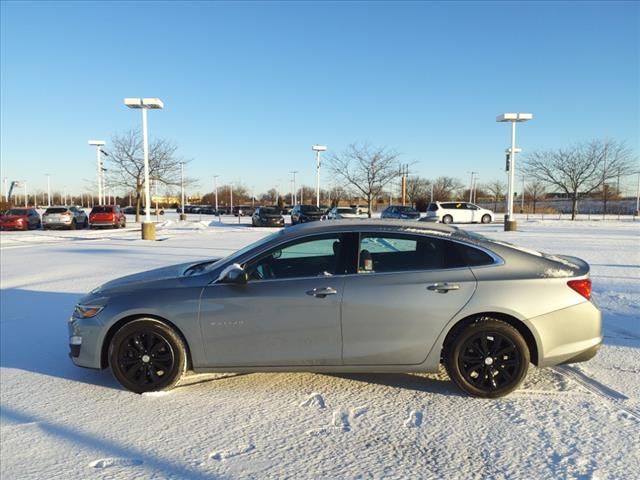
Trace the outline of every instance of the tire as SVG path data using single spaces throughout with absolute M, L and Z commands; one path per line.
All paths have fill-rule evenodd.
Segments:
M 496 398 L 504 396 L 516 389 L 526 376 L 530 360 L 530 354 L 526 342 L 518 330 L 505 322 L 487 317 L 484 317 L 478 321 L 467 326 L 456 334 L 445 348 L 444 359 L 445 367 L 450 378 L 460 389 L 472 396 L 484 398 Z
M 182 340 L 176 332 L 164 323 L 153 319 L 140 319 L 129 322 L 119 329 L 113 337 L 109 346 L 109 362 L 113 375 L 124 388 L 136 393 L 169 390 L 175 386 L 184 374 L 187 363 L 186 349 Z
M 491 223 L 492 220 L 490 215 L 488 214 L 486 214 L 481 217 L 481 223 L 486 224 Z
M 451 215 L 445 215 L 442 220 L 442 223 L 447 224 L 449 224 L 453 222 L 453 219 Z
M 77 224 L 75 220 L 73 220 L 69 228 L 71 229 L 69 230 L 76 230 L 77 228 Z

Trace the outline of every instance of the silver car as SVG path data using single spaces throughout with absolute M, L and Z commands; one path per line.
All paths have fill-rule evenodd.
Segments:
M 88 228 L 89 224 L 88 216 L 84 210 L 75 206 L 53 206 L 47 208 L 47 209 L 42 216 L 42 225 L 43 229 L 58 228 L 74 229 L 79 228 Z
M 316 222 L 283 229 L 223 259 L 176 265 L 120 278 L 98 287 L 79 301 L 69 322 L 70 356 L 76 365 L 98 369 L 110 366 L 116 379 L 128 389 L 139 393 L 173 388 L 188 368 L 197 372 L 313 371 L 321 372 L 437 372 L 442 362 L 451 378 L 464 392 L 481 397 L 499 397 L 516 389 L 526 375 L 530 362 L 540 367 L 588 360 L 596 354 L 602 342 L 601 314 L 592 301 L 588 264 L 578 258 L 546 255 L 491 240 L 444 225 L 396 221 L 346 220 L 339 222 Z

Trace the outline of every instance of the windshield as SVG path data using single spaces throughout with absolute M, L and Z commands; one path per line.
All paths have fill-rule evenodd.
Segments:
M 355 214 L 357 213 L 355 208 L 348 208 L 344 207 L 346 208 L 338 208 L 337 211 L 338 213 L 351 214 Z
M 22 216 L 27 215 L 27 210 L 25 209 L 17 209 L 13 208 L 15 209 L 10 209 L 6 214 L 6 215 L 15 216 Z
M 269 215 L 276 215 L 281 213 L 281 211 L 279 208 L 275 207 L 262 207 L 260 211 L 261 213 Z
M 54 214 L 63 213 L 67 211 L 67 208 L 65 207 L 54 207 L 52 208 L 48 208 L 45 212 L 45 214 Z
M 321 211 L 318 207 L 311 205 L 302 205 L 300 208 L 301 211 L 306 213 L 313 212 L 317 212 Z
M 109 206 L 97 206 L 92 209 L 91 213 L 112 213 L 113 211 L 113 207 Z
M 397 209 L 401 212 L 417 212 L 413 207 L 405 206 L 398 206 Z

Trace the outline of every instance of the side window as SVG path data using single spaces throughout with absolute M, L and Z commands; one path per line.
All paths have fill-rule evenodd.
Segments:
M 301 241 L 273 250 L 256 260 L 248 262 L 245 268 L 251 279 L 256 280 L 279 279 L 322 276 L 329 276 L 340 273 L 339 268 L 343 243 L 340 235 L 330 235 Z
M 490 265 L 495 263 L 493 258 L 482 250 L 466 245 L 456 244 L 457 255 L 455 257 L 451 256 L 449 262 L 454 264 L 458 258 L 459 260 L 460 266 L 477 266 Z
M 413 271 L 446 268 L 446 249 L 448 242 L 441 239 L 419 236 L 384 234 L 366 234 L 361 237 L 359 249 L 358 273 Z

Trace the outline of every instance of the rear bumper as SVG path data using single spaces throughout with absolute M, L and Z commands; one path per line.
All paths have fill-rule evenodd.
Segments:
M 24 230 L 28 229 L 28 224 L 26 223 L 21 224 L 13 223 L 6 223 L 4 224 L 0 224 L 0 230 Z
M 538 346 L 538 366 L 542 367 L 570 363 L 584 362 L 594 357 L 597 353 L 603 341 L 601 313 L 592 302 L 584 302 L 570 307 L 530 319 L 530 323 L 534 328 L 534 332 Z

